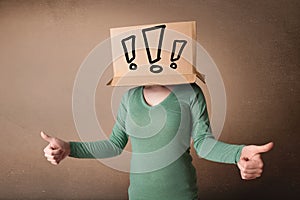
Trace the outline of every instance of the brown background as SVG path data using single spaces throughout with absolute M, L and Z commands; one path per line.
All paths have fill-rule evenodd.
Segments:
M 237 168 L 232 165 L 220 164 L 197 159 L 193 150 L 194 162 L 197 169 L 201 199 L 258 199 L 280 197 L 288 199 L 293 194 L 299 194 L 299 164 L 297 156 L 299 145 L 299 85 L 300 5 L 298 0 L 238 1 L 173 0 L 112 1 L 0 1 L 0 132 L 1 136 L 0 147 L 1 152 L 0 179 L 0 199 L 127 199 L 128 174 L 111 169 L 95 160 L 66 159 L 58 167 L 52 166 L 44 159 L 42 150 L 46 144 L 39 136 L 40 130 L 66 140 L 79 140 L 72 117 L 72 90 L 77 71 L 84 59 L 95 46 L 108 37 L 110 28 L 142 24 L 193 20 L 197 21 L 198 42 L 208 51 L 219 68 L 224 81 L 228 103 L 226 121 L 220 140 L 233 143 L 254 144 L 262 144 L 272 140 L 276 143 L 274 149 L 263 156 L 265 163 L 265 172 L 261 178 L 251 181 L 241 181 Z M 101 118 L 106 125 L 104 128 L 108 135 L 113 124 L 113 118 L 109 107 L 112 88 L 103 85 L 112 76 L 109 69 L 101 82 L 97 96 L 97 108 L 108 117 Z

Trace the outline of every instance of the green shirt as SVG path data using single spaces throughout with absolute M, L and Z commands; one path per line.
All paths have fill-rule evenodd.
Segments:
M 217 162 L 236 164 L 239 159 L 243 145 L 236 145 L 224 143 L 216 140 L 211 133 L 210 125 L 205 98 L 200 87 L 195 84 L 184 84 L 173 87 L 172 92 L 159 104 L 154 106 L 150 106 L 145 102 L 143 94 L 143 86 L 136 87 L 131 89 L 124 94 L 121 101 L 116 122 L 111 133 L 109 140 L 104 140 L 92 142 L 70 142 L 71 150 L 71 156 L 78 158 L 105 158 L 119 155 L 125 147 L 130 137 L 132 147 L 132 151 L 130 181 L 128 192 L 130 200 L 151 200 L 155 199 L 160 200 L 192 200 L 197 199 L 197 178 L 195 169 L 192 163 L 192 158 L 190 154 L 190 144 L 192 139 L 196 152 L 200 157 Z

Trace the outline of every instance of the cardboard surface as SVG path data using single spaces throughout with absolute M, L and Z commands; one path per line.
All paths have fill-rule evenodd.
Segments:
M 197 78 L 204 82 L 204 76 L 195 69 L 195 60 L 196 50 L 195 46 L 196 36 L 196 21 L 188 21 L 186 22 L 163 23 L 117 28 L 112 28 L 110 31 L 112 48 L 113 64 L 113 68 L 114 78 L 107 84 L 113 86 L 123 86 L 146 85 L 151 85 L 155 84 L 166 85 L 188 83 L 192 83 L 196 82 Z

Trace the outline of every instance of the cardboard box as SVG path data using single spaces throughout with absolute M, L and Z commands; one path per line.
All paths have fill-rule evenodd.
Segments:
M 187 83 L 194 83 L 198 79 L 205 83 L 204 76 L 195 69 L 196 53 L 196 25 L 195 21 L 191 21 L 187 22 L 165 23 L 116 28 L 110 30 L 112 50 L 113 66 L 113 77 L 107 85 L 116 86 L 129 86 L 152 85 L 167 85 Z

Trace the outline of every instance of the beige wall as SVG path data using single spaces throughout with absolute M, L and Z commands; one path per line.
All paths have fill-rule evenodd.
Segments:
M 296 154 L 299 143 L 299 42 L 299 1 L 232 1 L 170 0 L 166 1 L 150 0 L 136 1 L 11 1 L 0 1 L 0 147 L 1 151 L 0 180 L 0 199 L 127 199 L 128 174 L 111 169 L 95 160 L 85 160 L 67 159 L 56 167 L 52 166 L 44 159 L 42 150 L 46 144 L 39 136 L 40 130 L 66 140 L 79 140 L 72 117 L 72 90 L 77 71 L 85 58 L 94 47 L 109 36 L 109 28 L 141 24 L 193 20 L 197 21 L 198 42 L 208 51 L 219 68 L 225 84 L 228 104 L 225 124 L 220 140 L 233 143 L 253 144 L 262 144 L 271 140 L 275 142 L 275 148 L 263 157 L 265 161 L 265 172 L 262 178 L 252 181 L 241 181 L 236 166 L 214 163 L 197 158 L 193 149 L 194 163 L 198 172 L 200 195 L 204 199 L 224 199 L 230 198 L 251 199 L 259 195 L 275 197 L 288 196 L 299 188 L 298 160 Z M 103 85 L 112 74 L 108 69 L 100 83 L 96 106 L 101 113 L 99 118 L 107 125 L 103 129 L 109 134 L 114 119 L 109 108 L 112 89 Z

